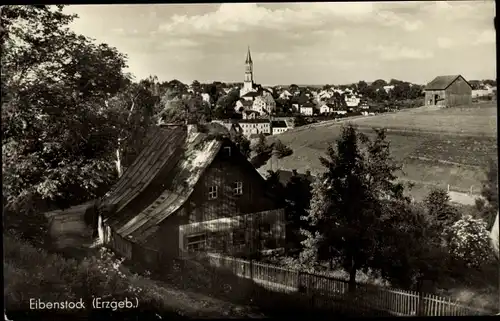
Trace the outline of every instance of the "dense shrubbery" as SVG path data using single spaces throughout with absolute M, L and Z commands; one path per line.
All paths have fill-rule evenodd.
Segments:
M 91 257 L 79 261 L 71 259 L 67 259 L 55 254 L 49 254 L 45 251 L 25 243 L 15 236 L 6 234 L 4 238 L 4 249 L 5 253 L 4 266 L 5 283 L 4 288 L 6 307 L 8 311 L 29 310 L 29 298 L 38 298 L 45 302 L 76 301 L 82 299 L 87 308 L 91 307 L 92 297 L 98 297 L 110 300 L 122 300 L 126 298 L 135 303 L 137 297 L 139 301 L 139 306 L 136 312 L 141 313 L 155 311 L 164 311 L 164 307 L 160 297 L 153 289 L 139 285 L 145 279 L 137 275 L 128 275 L 120 270 L 121 260 L 115 258 L 113 254 L 103 249 L 100 253 L 100 257 Z M 112 311 L 102 311 L 107 313 Z
M 475 268 L 479 268 L 492 259 L 492 251 L 490 243 L 489 233 L 486 227 L 486 222 L 481 219 L 474 219 L 472 216 L 468 215 L 462 218 L 446 229 L 445 233 L 447 241 L 447 246 L 450 253 L 454 259 L 465 264 L 466 267 Z

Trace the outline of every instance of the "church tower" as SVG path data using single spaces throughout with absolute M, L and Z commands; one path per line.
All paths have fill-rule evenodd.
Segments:
M 250 51 L 250 49 L 248 46 L 247 56 L 245 62 L 245 75 L 244 80 L 243 87 L 241 91 L 241 95 L 243 95 L 253 90 L 253 84 L 254 86 L 253 77 L 253 64 Z

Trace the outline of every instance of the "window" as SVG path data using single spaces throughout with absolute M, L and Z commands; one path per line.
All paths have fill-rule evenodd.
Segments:
M 241 229 L 239 229 L 234 231 L 233 232 L 233 244 L 236 245 L 242 245 L 246 243 L 246 235 L 245 230 Z
M 186 249 L 187 247 L 188 252 L 200 251 L 205 249 L 206 248 L 206 244 L 207 238 L 205 233 L 201 234 L 194 235 L 187 237 L 187 244 Z
M 216 199 L 218 195 L 218 190 L 217 186 L 212 186 L 210 187 L 209 188 L 209 193 L 208 195 L 209 199 Z
M 235 182 L 233 185 L 233 191 L 234 195 L 242 195 L 243 193 L 243 183 L 241 182 Z
M 230 146 L 226 146 L 225 148 L 224 146 L 224 150 L 225 156 L 231 156 L 231 148 Z

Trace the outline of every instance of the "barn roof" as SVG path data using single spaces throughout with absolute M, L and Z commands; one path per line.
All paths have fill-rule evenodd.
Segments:
M 450 86 L 454 81 L 460 77 L 465 80 L 461 75 L 446 75 L 442 76 L 439 76 L 430 82 L 429 82 L 425 88 L 425 90 L 444 90 Z M 470 84 L 466 81 L 469 85 L 470 87 Z
M 158 224 L 179 209 L 188 199 L 193 191 L 196 184 L 218 153 L 223 143 L 222 140 L 212 138 L 208 133 L 196 132 L 186 135 L 187 132 L 184 127 L 161 129 L 158 135 L 132 165 L 122 177 L 111 195 L 103 203 L 119 201 L 115 212 L 107 219 L 107 223 L 114 229 L 116 233 L 129 240 L 138 243 L 142 243 L 153 233 L 157 230 Z M 145 190 L 147 186 L 151 186 L 146 193 L 139 194 L 139 189 Z M 156 141 L 164 141 L 169 147 L 165 148 Z M 131 202 L 129 207 L 125 202 Z

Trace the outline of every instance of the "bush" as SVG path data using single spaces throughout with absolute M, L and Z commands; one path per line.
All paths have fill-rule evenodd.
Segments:
M 467 215 L 457 221 L 444 232 L 448 248 L 454 259 L 463 263 L 468 267 L 473 268 L 479 268 L 485 263 L 492 259 L 492 248 L 490 242 L 489 233 L 486 227 L 486 223 L 481 219 L 474 219 L 471 215 Z
M 122 300 L 126 298 L 135 304 L 135 298 L 140 297 L 139 308 L 133 311 L 139 313 L 164 311 L 165 307 L 159 296 L 147 287 L 139 286 L 143 278 L 136 275 L 128 275 L 120 270 L 121 260 L 116 259 L 112 253 L 103 249 L 98 257 L 86 258 L 79 262 L 73 259 L 66 259 L 56 254 L 49 254 L 45 251 L 34 247 L 21 241 L 18 237 L 10 235 L 4 235 L 4 273 L 6 281 L 4 287 L 6 309 L 10 311 L 29 311 L 29 298 L 39 299 L 45 302 L 76 301 L 82 299 L 87 309 L 85 313 L 90 313 L 92 298 L 99 297 L 103 299 Z M 109 310 L 102 313 L 110 313 Z

